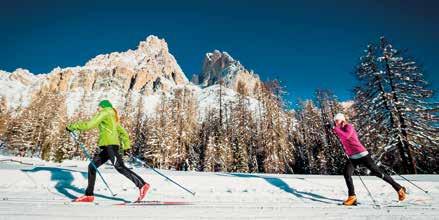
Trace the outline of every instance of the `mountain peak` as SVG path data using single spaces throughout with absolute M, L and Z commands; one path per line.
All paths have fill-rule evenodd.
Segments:
M 151 35 L 147 37 L 145 41 L 140 41 L 137 50 L 138 52 L 155 53 L 157 53 L 161 51 L 162 49 L 164 52 L 168 52 L 168 46 L 165 40 L 163 39 L 161 39 L 154 35 Z
M 9 74 L 7 74 L 7 77 L 11 80 L 17 81 L 24 85 L 29 85 L 33 83 L 36 79 L 37 77 L 28 70 L 26 69 L 21 68 L 17 68 L 16 70 Z
M 236 90 L 237 86 L 240 81 L 246 86 L 249 93 L 251 94 L 256 84 L 260 82 L 259 76 L 251 71 L 247 70 L 241 63 L 233 58 L 230 54 L 226 52 L 222 52 L 218 50 L 212 51 L 214 52 L 206 53 L 203 64 L 202 68 L 202 72 L 198 79 L 199 84 L 203 86 L 210 86 L 215 84 L 219 84 L 220 80 L 224 81 L 224 85 L 228 87 Z
M 188 84 L 188 80 L 178 64 L 174 57 L 169 51 L 166 41 L 155 36 L 151 35 L 144 40 L 139 42 L 137 49 L 98 55 L 89 61 L 83 66 L 63 68 L 58 67 L 46 74 L 35 75 L 24 69 L 18 69 L 11 73 L 5 72 L 0 72 L 0 81 L 3 91 L 0 91 L 0 95 L 7 98 L 8 103 L 13 103 L 9 106 L 12 111 L 20 106 L 26 107 L 30 102 L 30 98 L 35 96 L 39 91 L 66 94 L 65 99 L 66 103 L 75 103 L 68 106 L 68 115 L 73 115 L 76 110 L 82 106 L 95 106 L 98 101 L 105 98 L 111 99 L 114 104 L 119 107 L 127 105 L 129 101 L 131 106 L 136 104 L 127 98 L 155 95 L 165 93 L 169 93 L 178 86 L 184 85 Z M 80 99 L 77 97 L 84 97 Z
M 146 38 L 146 41 L 140 41 L 136 50 L 130 49 L 124 52 L 114 52 L 107 54 L 102 54 L 97 56 L 86 63 L 85 67 L 97 69 L 121 67 L 131 69 L 141 69 L 146 67 L 151 60 L 156 59 L 160 61 L 169 60 L 169 58 L 175 60 L 168 50 L 168 45 L 164 39 L 159 39 L 157 36 L 151 35 Z

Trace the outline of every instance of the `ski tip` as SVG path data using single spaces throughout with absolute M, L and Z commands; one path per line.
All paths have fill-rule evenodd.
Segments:
M 190 202 L 176 201 L 136 201 L 132 202 L 128 202 L 115 204 L 117 206 L 157 206 L 164 205 L 162 206 L 173 205 L 190 205 L 194 204 Z

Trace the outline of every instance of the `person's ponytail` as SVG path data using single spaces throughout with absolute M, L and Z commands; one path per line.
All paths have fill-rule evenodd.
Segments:
M 117 110 L 114 108 L 112 108 L 115 113 L 115 116 L 116 122 L 119 122 L 120 118 L 119 120 L 119 116 Z

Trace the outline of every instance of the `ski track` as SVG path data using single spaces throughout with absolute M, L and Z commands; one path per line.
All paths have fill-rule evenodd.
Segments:
M 396 180 L 408 188 L 409 193 L 407 201 L 397 202 L 396 192 L 382 180 L 375 177 L 364 177 L 365 182 L 380 206 L 379 208 L 373 207 L 373 203 L 357 177 L 353 178 L 360 205 L 352 207 L 345 207 L 340 204 L 347 194 L 343 176 L 291 175 L 183 172 L 160 170 L 166 175 L 197 193 L 195 197 L 180 189 L 162 177 L 147 169 L 138 167 L 133 170 L 139 174 L 152 186 L 145 200 L 152 201 L 175 201 L 193 203 L 188 205 L 157 205 L 135 206 L 118 206 L 117 204 L 135 199 L 138 193 L 138 189 L 110 166 L 104 165 L 100 169 L 110 186 L 117 196 L 112 198 L 102 181 L 98 177 L 95 189 L 96 201 L 91 204 L 74 204 L 69 201 L 75 197 L 83 194 L 87 181 L 87 163 L 80 161 L 68 161 L 62 164 L 46 163 L 37 160 L 37 163 L 21 164 L 11 161 L 0 162 L 0 219 L 42 219 L 46 220 L 57 219 L 253 219 L 401 219 L 439 219 L 439 191 L 439 175 L 406 176 L 420 186 L 429 191 L 428 195 L 396 176 Z

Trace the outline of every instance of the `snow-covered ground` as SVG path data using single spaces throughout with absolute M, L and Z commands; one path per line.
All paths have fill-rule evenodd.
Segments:
M 113 191 L 119 195 L 112 197 L 101 180 L 97 176 L 96 191 L 96 204 L 71 204 L 70 200 L 82 194 L 87 183 L 86 162 L 80 161 L 66 161 L 60 164 L 46 162 L 35 159 L 0 156 L 0 219 L 42 219 L 46 220 L 55 219 L 251 219 L 410 219 L 439 219 L 439 176 L 429 175 L 406 176 L 420 186 L 429 191 L 429 196 L 396 177 L 398 181 L 409 189 L 408 199 L 401 203 L 396 202 L 397 196 L 393 189 L 383 181 L 374 177 L 364 177 L 365 182 L 382 208 L 374 208 L 370 198 L 356 176 L 354 180 L 360 204 L 355 207 L 346 207 L 339 205 L 347 195 L 343 176 L 284 175 L 183 172 L 161 170 L 162 172 L 188 188 L 196 192 L 196 196 L 192 196 L 150 170 L 139 167 L 133 169 L 153 186 L 145 200 L 176 201 L 190 202 L 190 205 L 158 206 L 116 206 L 122 202 L 136 199 L 138 191 L 132 183 L 107 164 L 100 169 Z M 23 162 L 21 163 L 10 161 L 11 159 Z

